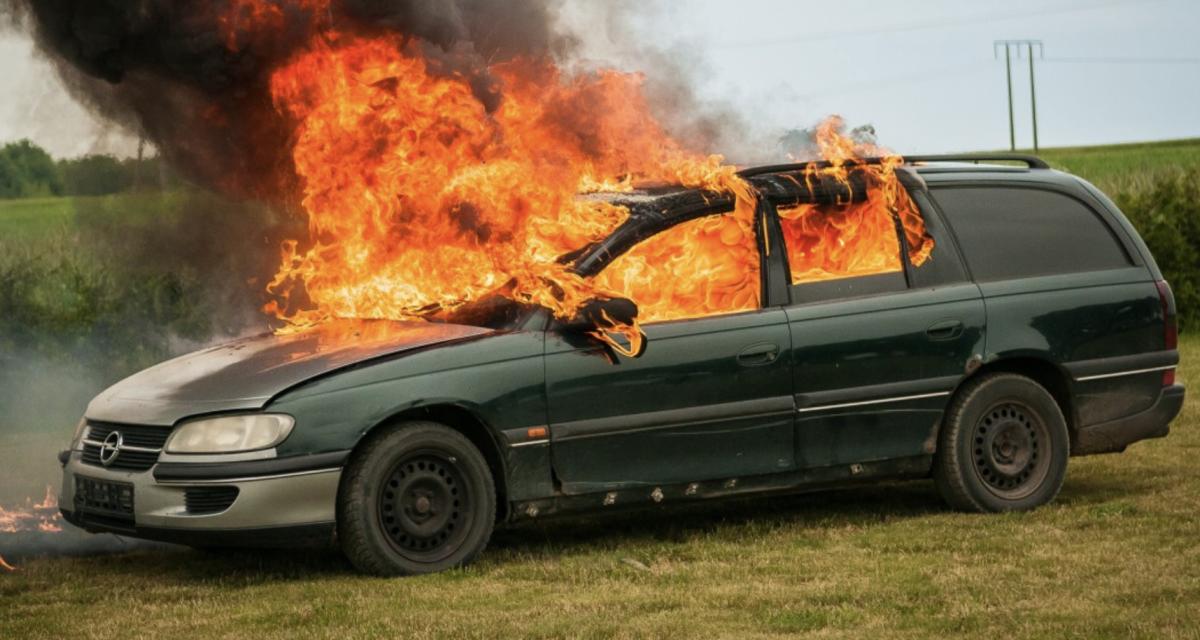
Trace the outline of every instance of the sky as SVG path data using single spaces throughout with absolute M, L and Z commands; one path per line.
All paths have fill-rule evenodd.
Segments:
M 651 83 L 656 69 L 639 52 L 645 44 L 667 49 L 691 76 L 700 96 L 731 108 L 762 133 L 810 126 L 829 114 L 841 114 L 851 126 L 872 124 L 882 144 L 907 154 L 1006 149 L 1009 136 L 1004 60 L 994 52 L 994 40 L 1033 39 L 1044 42 L 1044 56 L 1035 61 L 1039 136 L 1042 147 L 1067 146 L 1200 137 L 1200 0 L 911 0 L 906 1 L 832 0 L 619 0 L 637 16 L 635 25 L 602 22 L 597 0 L 566 0 L 563 20 L 580 34 L 588 60 L 646 72 Z M 29 137 L 60 157 L 93 152 L 134 153 L 137 143 L 128 134 L 95 120 L 71 99 L 24 34 L 0 32 L 0 142 Z M 1012 64 L 1017 146 L 1032 146 L 1028 59 L 1023 55 Z

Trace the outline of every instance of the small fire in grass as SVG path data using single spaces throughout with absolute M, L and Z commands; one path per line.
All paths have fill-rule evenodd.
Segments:
M 62 531 L 61 520 L 61 515 L 58 508 L 58 503 L 52 487 L 47 486 L 44 498 L 38 502 L 34 502 L 35 498 L 27 498 L 22 506 L 7 508 L 0 506 L 0 534 L 13 534 L 27 532 L 57 533 Z M 8 563 L 0 555 L 0 569 L 13 571 L 14 567 Z

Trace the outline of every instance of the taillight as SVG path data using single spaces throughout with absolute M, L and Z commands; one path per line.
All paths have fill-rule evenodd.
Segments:
M 1178 331 L 1173 294 L 1169 285 L 1164 279 L 1155 282 L 1159 296 L 1163 314 L 1164 324 L 1164 341 L 1166 350 L 1173 350 L 1178 348 Z M 1163 372 L 1162 386 L 1172 386 L 1175 382 L 1175 368 Z

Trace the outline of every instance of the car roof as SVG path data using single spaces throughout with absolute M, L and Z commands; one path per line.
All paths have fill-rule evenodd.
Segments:
M 969 182 L 1022 183 L 1052 185 L 1075 192 L 1086 191 L 1084 181 L 1075 176 L 1054 169 L 1044 160 L 1034 155 L 1011 153 L 990 153 L 986 154 L 959 154 L 955 155 L 903 156 L 903 167 L 908 170 L 909 174 L 930 185 Z M 756 184 L 762 179 L 785 174 L 800 174 L 812 163 L 781 164 L 742 169 L 739 174 Z M 876 164 L 891 160 L 890 158 L 875 157 L 859 159 L 845 164 L 849 167 Z M 829 162 L 815 161 L 816 166 L 828 166 Z
M 599 200 L 628 207 L 631 216 L 606 238 L 562 257 L 581 275 L 592 275 L 637 242 L 683 221 L 734 209 L 734 197 L 730 194 L 672 185 L 654 185 L 623 192 L 604 192 L 581 195 L 580 198 Z M 1082 181 L 1072 175 L 1051 169 L 1046 162 L 1034 156 L 1015 154 L 974 154 L 957 156 L 905 156 L 901 179 L 906 181 L 905 174 L 917 182 L 938 185 L 950 183 L 1007 182 L 1041 183 L 1078 192 L 1083 191 Z M 855 202 L 867 198 L 867 184 L 861 173 L 850 172 L 845 180 L 825 175 L 814 177 L 809 172 L 812 166 L 830 166 L 826 160 L 746 168 L 738 173 L 751 184 L 760 197 L 777 206 Z M 889 158 L 865 158 L 846 164 L 847 168 L 882 163 Z
M 1032 155 L 1014 154 L 980 154 L 917 156 L 904 156 L 904 164 L 920 175 L 963 174 L 976 178 L 989 174 L 1001 174 L 1007 177 L 1018 174 L 1039 174 L 1066 175 L 1054 170 L 1042 159 Z M 697 190 L 671 184 L 657 183 L 636 186 L 630 191 L 603 191 L 579 195 L 580 199 L 597 200 L 625 205 L 633 208 L 672 200 L 684 193 Z M 756 186 L 772 177 L 790 176 L 797 177 L 812 166 L 829 166 L 829 161 L 816 161 L 747 167 L 740 170 L 738 175 L 749 180 Z M 879 164 L 888 158 L 874 157 L 848 162 L 846 166 Z

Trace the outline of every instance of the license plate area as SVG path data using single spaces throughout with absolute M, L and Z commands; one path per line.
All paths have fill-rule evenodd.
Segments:
M 98 516 L 108 519 L 121 521 L 132 525 L 134 520 L 134 486 L 129 483 L 116 482 L 76 476 L 75 481 L 74 503 L 75 511 L 82 516 Z

